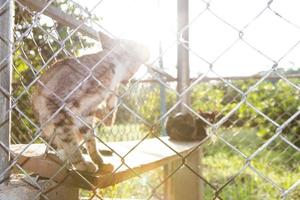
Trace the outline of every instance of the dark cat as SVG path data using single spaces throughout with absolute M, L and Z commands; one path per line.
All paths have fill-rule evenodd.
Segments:
M 174 116 L 170 116 L 167 120 L 165 125 L 166 131 L 170 138 L 175 140 L 182 141 L 193 141 L 197 140 L 201 141 L 202 140 L 207 136 L 206 129 L 207 125 L 202 119 L 193 117 L 191 114 L 187 113 L 183 114 L 184 113 L 178 113 Z M 217 113 L 215 112 L 199 112 L 200 115 L 204 118 L 210 122 L 214 121 Z

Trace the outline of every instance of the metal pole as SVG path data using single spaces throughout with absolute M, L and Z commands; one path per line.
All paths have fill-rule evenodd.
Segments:
M 166 90 L 164 85 L 160 83 L 160 106 L 161 116 L 165 114 L 167 112 L 166 97 Z M 163 68 L 163 64 L 162 51 L 162 45 L 160 41 L 159 43 L 159 67 L 162 68 Z M 164 127 L 165 120 L 162 120 L 161 123 L 161 127 L 162 127 L 161 131 L 161 135 L 163 136 L 167 136 L 166 131 L 163 127 Z
M 189 51 L 185 48 L 179 42 L 177 49 L 177 76 L 178 80 L 177 85 L 177 90 L 180 94 L 181 93 L 185 90 L 184 89 L 188 87 L 190 83 L 189 73 Z M 189 38 L 189 30 L 186 26 L 188 25 L 189 21 L 189 0 L 177 0 L 177 31 L 179 35 L 180 38 L 187 42 L 185 44 L 188 48 L 189 44 L 188 45 Z M 182 102 L 188 105 L 190 104 L 190 97 L 189 93 L 184 94 L 186 95 L 181 96 Z M 186 108 L 181 104 L 179 106 L 179 110 L 182 112 L 186 112 Z
M 3 146 L 9 147 L 10 143 L 11 117 L 11 113 L 7 111 L 9 110 L 11 105 L 10 103 L 12 68 L 12 56 L 13 34 L 13 15 L 14 11 L 13 4 L 13 0 L 0 0 L 0 173 L 4 171 L 8 167 L 9 163 L 10 156 Z M 9 176 L 8 172 L 0 177 L 0 183 L 4 181 Z
M 166 190 L 167 192 L 166 199 L 177 200 L 187 199 L 192 200 L 200 200 L 204 198 L 202 194 L 203 190 L 202 184 L 199 177 L 192 173 L 187 167 L 183 165 L 172 177 L 168 184 Z M 177 90 L 180 95 L 187 87 L 188 87 L 190 83 L 189 60 L 189 51 L 181 45 L 179 41 L 177 49 Z M 181 38 L 185 43 L 186 46 L 188 46 L 189 38 L 189 30 L 187 25 L 189 24 L 189 0 L 177 0 L 177 23 L 178 33 Z M 186 159 L 186 163 L 199 174 L 201 173 L 200 167 L 200 163 L 201 149 L 196 151 Z M 186 105 L 190 106 L 190 92 L 186 92 L 185 94 L 179 97 Z M 183 163 L 181 161 L 177 162 L 173 162 L 170 167 L 172 169 L 171 171 L 176 169 L 176 168 Z M 180 104 L 178 110 L 183 113 L 187 112 L 186 106 L 185 108 L 183 104 Z

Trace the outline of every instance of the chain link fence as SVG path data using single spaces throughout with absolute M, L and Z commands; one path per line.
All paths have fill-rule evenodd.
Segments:
M 132 199 L 170 199 L 166 195 L 168 181 L 183 168 L 187 169 L 204 185 L 198 188 L 203 190 L 202 199 L 300 199 L 300 193 L 300 75 L 300 66 L 296 56 L 300 49 L 300 23 L 291 12 L 283 10 L 300 4 L 292 1 L 261 1 L 257 3 L 250 1 L 232 1 L 224 2 L 213 0 L 209 1 L 190 1 L 190 9 L 184 10 L 188 23 L 169 36 L 175 40 L 157 47 L 157 51 L 129 85 L 120 87 L 118 94 L 118 111 L 116 121 L 113 127 L 98 126 L 94 128 L 98 144 L 116 141 L 129 141 L 133 140 L 141 142 L 150 138 L 163 142 L 160 138 L 166 134 L 163 126 L 167 117 L 178 112 L 178 107 L 201 119 L 200 111 L 210 112 L 214 111 L 218 114 L 213 122 L 206 121 L 208 136 L 185 157 L 176 152 L 184 161 L 168 171 L 163 167 L 142 174 L 135 172 L 137 176 L 111 187 L 89 191 L 82 189 L 79 196 L 83 199 L 125 198 Z M 3 28 L 12 0 L 2 0 L 0 6 L 1 27 L 0 38 L 0 92 L 1 112 L 0 116 L 1 148 L 0 155 L 8 161 L 9 144 L 27 144 L 23 151 L 31 145 L 38 143 L 44 144 L 57 153 L 42 136 L 42 128 L 34 116 L 31 104 L 32 98 L 32 89 L 40 82 L 40 78 L 57 61 L 70 57 L 79 62 L 78 58 L 100 45 L 95 33 L 97 29 L 110 33 L 109 29 L 101 25 L 101 14 L 96 11 L 105 1 L 93 1 L 91 8 L 86 8 L 75 0 L 51 0 L 45 1 L 15 0 L 14 26 Z M 8 172 L 24 175 L 39 192 L 34 199 L 47 198 L 37 177 L 23 169 L 17 162 L 20 156 L 11 153 L 10 161 L 1 165 L 1 180 L 8 176 Z M 244 68 L 256 68 L 260 71 L 252 76 L 235 75 L 230 77 L 224 69 L 224 61 L 235 70 L 242 73 Z M 178 70 L 185 73 L 190 72 L 186 80 L 180 72 L 176 78 L 176 66 L 166 66 L 176 62 L 176 59 L 184 59 L 176 63 L 188 63 L 187 68 Z M 202 153 L 197 168 L 185 159 L 197 153 L 200 148 Z M 276 23 L 283 24 L 294 40 L 290 40 L 276 29 Z M 240 14 L 245 20 L 240 24 L 235 18 L 231 18 L 231 12 Z M 286 59 L 296 65 L 290 69 L 285 68 Z M 12 78 L 8 78 L 10 62 L 12 58 Z M 170 7 L 175 8 L 176 2 L 170 1 Z M 261 41 L 268 41 L 271 46 L 263 45 Z M 175 53 L 179 49 L 178 53 L 187 54 L 185 58 Z M 78 90 L 83 82 L 79 82 L 74 91 Z M 134 152 L 140 143 L 127 152 Z M 13 27 L 13 39 L 8 36 Z M 127 157 L 120 157 L 125 165 Z M 238 59 L 242 54 L 246 60 Z M 277 47 L 280 51 L 272 52 Z M 178 85 L 183 86 L 178 91 Z M 113 113 L 106 113 L 107 117 Z M 268 32 L 264 29 L 273 29 Z

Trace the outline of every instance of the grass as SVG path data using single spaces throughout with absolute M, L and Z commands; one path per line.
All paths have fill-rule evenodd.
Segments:
M 251 161 L 248 167 L 244 168 L 247 160 L 241 155 L 248 157 L 254 153 L 265 141 L 255 135 L 255 130 L 244 130 L 238 134 L 232 134 L 232 131 L 221 132 L 220 135 L 239 151 L 234 150 L 219 139 L 215 142 L 209 142 L 204 144 L 203 149 L 202 167 L 203 175 L 215 188 L 220 189 L 218 196 L 227 200 L 259 200 L 264 199 L 271 200 L 280 199 L 281 194 L 277 186 L 286 190 L 300 179 L 300 157 L 299 153 L 281 140 L 277 139 L 266 148 L 258 153 Z M 163 180 L 163 168 L 160 168 L 144 174 L 139 177 L 134 178 L 114 186 L 99 190 L 99 195 L 103 197 L 116 198 L 139 199 L 150 199 L 159 197 L 162 198 L 164 189 L 162 184 L 157 190 L 153 191 Z M 136 136 L 125 136 L 126 140 L 131 139 L 139 139 L 144 135 L 138 131 L 139 129 L 138 124 L 131 127 L 119 127 L 114 129 L 126 135 L 136 132 Z M 208 185 L 204 184 L 204 191 L 205 199 L 214 199 L 215 195 L 215 190 Z M 300 199 L 300 188 L 299 186 L 285 199 L 296 200 Z M 106 129 L 102 135 L 105 140 L 109 139 L 114 141 L 120 139 L 114 135 L 108 136 L 113 130 Z M 85 196 L 90 194 L 85 191 Z
M 277 185 L 282 188 L 287 189 L 300 179 L 300 163 L 299 152 L 293 149 L 279 139 L 276 139 L 270 147 L 263 150 L 252 159 L 250 165 L 238 176 L 231 182 L 220 192 L 220 196 L 224 199 L 241 199 L 245 200 L 264 199 L 280 199 L 280 191 L 273 186 L 273 184 Z M 203 173 L 210 183 L 219 188 L 221 187 L 242 170 L 244 165 L 246 164 L 246 160 L 238 153 L 219 140 L 214 144 L 205 146 L 205 154 L 203 160 L 204 168 Z M 225 140 L 227 141 L 248 157 L 256 151 L 264 142 L 261 138 L 257 137 L 253 130 L 249 131 L 249 130 L 234 136 L 229 133 L 222 134 Z M 295 200 L 300 198 L 300 188 L 295 192 L 286 198 L 288 199 Z M 205 199 L 212 199 L 215 194 L 209 193 L 205 193 Z M 268 179 L 273 181 L 273 183 L 269 182 Z

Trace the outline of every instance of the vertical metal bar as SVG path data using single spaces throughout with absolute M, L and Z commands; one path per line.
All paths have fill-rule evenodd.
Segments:
M 179 43 L 177 49 L 177 76 L 178 80 L 177 85 L 177 91 L 180 93 L 186 88 L 188 87 L 190 83 L 189 74 L 189 51 L 185 48 Z M 188 48 L 189 44 L 188 45 L 189 38 L 189 29 L 185 27 L 188 25 L 189 21 L 189 0 L 177 0 L 177 31 L 180 38 L 181 36 L 184 41 L 187 41 L 186 45 Z M 190 104 L 190 97 L 189 93 L 187 93 L 181 97 L 182 101 L 188 105 Z M 179 110 L 182 112 L 186 112 L 186 108 L 181 104 L 179 106 Z M 183 28 L 185 30 L 182 32 Z
M 161 113 L 160 111 L 161 116 L 165 114 L 167 112 L 166 97 L 166 92 L 165 87 L 164 85 L 160 83 L 160 109 Z M 160 40 L 159 45 L 159 67 L 162 68 L 163 68 L 163 64 L 162 51 L 162 45 Z M 166 136 L 166 130 L 162 127 L 164 127 L 164 123 L 165 121 L 164 118 L 161 122 L 161 128 L 162 126 L 161 133 L 162 136 Z
M 10 143 L 11 117 L 11 113 L 7 111 L 10 109 L 11 78 L 12 68 L 12 55 L 13 33 L 13 0 L 0 0 L 0 145 L 0 173 L 4 171 L 8 167 L 10 158 L 8 152 L 1 146 L 6 145 L 4 146 L 9 147 Z M 7 178 L 9 174 L 7 173 L 0 177 L 0 183 Z
M 198 176 L 192 173 L 187 167 L 183 166 L 175 173 L 169 182 L 166 187 L 167 194 L 167 198 L 173 200 L 180 200 L 185 199 L 198 200 L 203 199 L 202 194 L 202 184 Z M 177 49 L 177 76 L 178 80 L 177 85 L 177 90 L 180 95 L 190 84 L 189 59 L 189 51 L 185 48 L 179 43 Z M 188 45 L 189 39 L 189 31 L 188 27 L 189 21 L 189 0 L 177 0 L 177 22 L 178 32 L 184 41 L 186 41 L 185 45 L 189 46 Z M 199 168 L 200 164 L 200 159 L 201 151 L 200 149 L 195 152 L 186 159 L 186 163 L 199 174 L 201 172 Z M 180 97 L 183 103 L 190 106 L 190 92 L 188 92 L 181 96 Z M 174 162 L 170 165 L 170 173 L 174 170 L 183 162 L 178 161 Z M 181 103 L 178 110 L 184 113 L 188 111 Z

